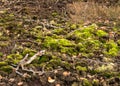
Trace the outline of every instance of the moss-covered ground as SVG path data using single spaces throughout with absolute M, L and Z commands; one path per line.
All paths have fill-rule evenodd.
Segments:
M 88 25 L 84 25 L 83 23 L 75 23 L 71 22 L 65 18 L 61 17 L 58 12 L 52 12 L 49 19 L 41 19 L 40 15 L 34 14 L 35 7 L 30 8 L 32 4 L 34 6 L 35 3 L 31 3 L 19 2 L 14 2 L 10 1 L 6 2 L 4 0 L 1 2 L 0 15 L 0 86 L 28 86 L 119 86 L 120 84 L 120 24 L 120 20 L 110 21 L 106 23 L 105 21 L 99 22 L 97 21 Z M 46 51 L 44 55 L 36 58 L 32 63 L 27 65 L 26 68 L 41 71 L 44 65 L 45 73 L 41 76 L 24 71 L 23 72 L 21 68 L 19 71 L 25 74 L 29 74 L 30 77 L 23 77 L 16 73 L 14 69 L 20 61 L 24 58 L 26 54 L 29 54 L 29 57 L 33 56 L 36 53 L 41 50 L 45 50 Z M 46 14 L 49 15 L 51 14 Z

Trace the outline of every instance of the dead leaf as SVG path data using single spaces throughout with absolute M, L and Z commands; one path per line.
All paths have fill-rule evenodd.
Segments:
M 55 79 L 53 79 L 50 77 L 48 77 L 48 82 L 51 83 L 55 82 Z
M 23 82 L 19 82 L 18 85 L 18 86 L 22 86 L 23 84 Z
M 10 82 L 14 82 L 16 80 L 14 78 L 10 78 L 9 80 Z
M 63 73 L 64 76 L 69 76 L 70 74 L 71 73 L 66 71 L 64 72 Z

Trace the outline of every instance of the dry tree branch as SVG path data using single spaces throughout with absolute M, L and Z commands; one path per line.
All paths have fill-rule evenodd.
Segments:
M 35 71 L 31 69 L 29 70 L 29 69 L 24 68 L 24 66 L 29 64 L 38 57 L 37 56 L 42 56 L 43 54 L 45 54 L 45 50 L 42 50 L 36 53 L 35 55 L 32 56 L 32 57 L 30 57 L 30 59 L 27 60 L 28 57 L 28 54 L 26 54 L 26 56 L 22 59 L 17 66 L 16 71 L 17 74 L 19 74 L 19 75 L 23 75 L 22 73 L 18 72 L 20 66 L 22 69 L 23 70 L 28 72 L 32 72 L 34 74 L 38 73 L 39 75 L 42 75 L 43 73 L 42 71 Z M 27 61 L 26 61 L 27 60 Z

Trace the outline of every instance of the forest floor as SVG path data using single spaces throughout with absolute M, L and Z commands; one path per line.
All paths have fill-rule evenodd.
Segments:
M 81 13 L 80 15 L 78 10 L 84 9 L 82 8 L 76 9 L 80 4 L 72 3 L 71 1 L 63 0 L 64 1 L 56 0 L 51 1 L 49 0 L 34 0 L 2 0 L 0 3 L 0 86 L 120 86 L 120 14 L 117 15 L 117 10 L 113 18 L 108 18 L 107 12 L 105 18 L 99 17 L 95 20 L 96 15 L 90 11 L 90 15 L 87 9 L 87 15 L 85 15 L 85 12 L 80 11 Z M 87 3 L 80 2 L 87 7 Z M 105 14 L 102 10 L 100 14 Z M 35 58 L 32 61 L 31 58 Z M 111 12 L 115 13 L 112 10 Z

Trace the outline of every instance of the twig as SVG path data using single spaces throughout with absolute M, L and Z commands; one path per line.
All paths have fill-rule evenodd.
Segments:
M 45 50 L 43 50 L 36 53 L 36 54 L 31 57 L 30 58 L 28 61 L 26 61 L 28 57 L 28 54 L 26 54 L 26 56 L 21 60 L 17 66 L 16 71 L 17 74 L 22 75 L 24 75 L 22 73 L 18 72 L 20 66 L 22 69 L 23 70 L 28 72 L 32 72 L 34 74 L 39 73 L 37 74 L 41 75 L 45 72 L 43 71 L 44 72 L 40 71 L 35 71 L 31 69 L 30 70 L 24 67 L 26 65 L 30 64 L 33 60 L 37 58 L 37 56 L 42 56 L 45 52 Z
M 24 65 L 30 64 L 33 60 L 37 58 L 37 56 L 43 56 L 41 55 L 45 54 L 45 50 L 43 50 L 38 52 L 28 60 Z

